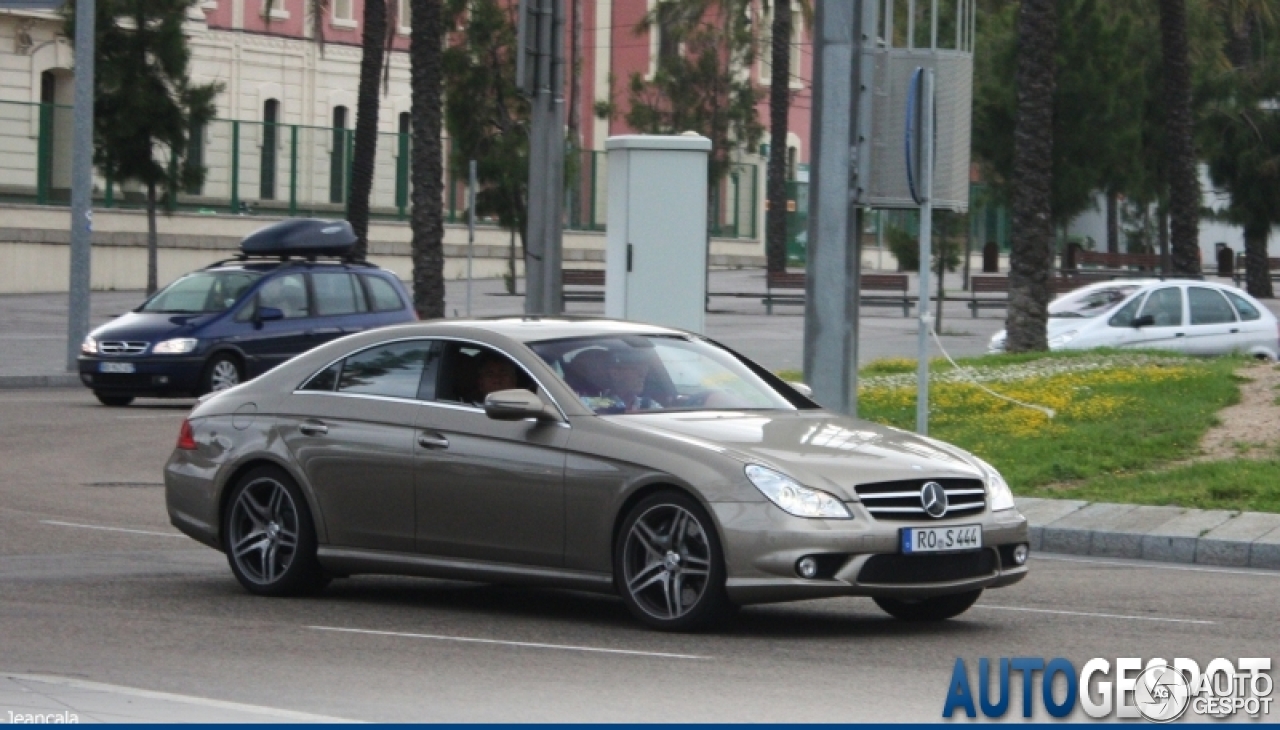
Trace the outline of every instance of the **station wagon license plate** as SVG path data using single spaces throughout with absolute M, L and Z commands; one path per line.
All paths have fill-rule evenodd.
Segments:
M 903 554 L 931 553 L 970 550 L 982 548 L 982 526 L 977 524 L 940 527 L 916 528 L 901 528 L 901 549 Z
M 99 372 L 104 373 L 135 373 L 135 363 L 124 362 L 99 362 Z

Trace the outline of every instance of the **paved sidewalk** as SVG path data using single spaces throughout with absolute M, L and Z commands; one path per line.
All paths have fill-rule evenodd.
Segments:
M 1017 497 L 1017 507 L 1031 522 L 1031 550 L 1036 551 L 1217 566 L 1258 568 L 1280 570 L 1280 514 L 1130 505 L 1109 503 L 1091 503 L 1079 500 Z

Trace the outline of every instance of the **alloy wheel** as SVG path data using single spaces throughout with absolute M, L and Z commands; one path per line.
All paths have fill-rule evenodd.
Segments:
M 264 477 L 249 483 L 240 493 L 232 509 L 229 526 L 229 553 L 242 574 L 252 582 L 262 585 L 271 585 L 284 577 L 298 552 L 299 516 L 294 500 L 285 486 L 274 479 Z
M 225 390 L 240 384 L 241 380 L 239 369 L 236 363 L 228 359 L 221 359 L 214 363 L 210 371 L 209 378 L 210 391 L 215 392 Z
M 636 605 L 651 616 L 663 620 L 673 620 L 685 616 L 697 606 L 708 590 L 711 578 L 712 546 L 705 528 L 692 512 L 676 504 L 659 504 L 644 512 L 632 525 L 625 539 L 622 557 L 624 587 Z

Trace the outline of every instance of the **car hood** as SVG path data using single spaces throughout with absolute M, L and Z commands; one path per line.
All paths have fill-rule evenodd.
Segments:
M 789 475 L 801 483 L 830 491 L 847 500 L 857 500 L 854 485 L 908 479 L 952 477 L 983 479 L 983 471 L 967 452 L 943 443 L 900 430 L 824 411 L 764 412 L 737 411 L 695 412 L 636 414 L 604 417 L 615 423 L 720 452 L 746 463 L 762 464 Z
M 93 330 L 90 335 L 98 340 L 120 340 L 156 342 L 165 339 L 189 335 L 217 317 L 219 313 L 193 314 L 181 314 L 146 312 L 128 312 Z
M 1068 317 L 1049 317 L 1047 321 L 1047 338 L 1051 339 L 1059 334 L 1074 330 L 1078 330 L 1086 326 L 1091 325 L 1098 321 L 1097 317 L 1082 318 Z M 1007 330 L 1003 329 L 993 335 L 992 341 L 1004 341 L 1007 337 Z

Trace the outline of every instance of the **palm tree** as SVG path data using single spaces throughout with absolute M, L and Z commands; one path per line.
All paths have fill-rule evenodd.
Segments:
M 1197 173 L 1192 121 L 1190 69 L 1186 22 L 1186 0 L 1159 0 L 1166 137 L 1166 165 L 1169 181 L 1170 239 L 1172 274 L 1196 275 L 1200 272 L 1198 230 L 1198 220 L 1201 201 Z
M 352 160 L 351 184 L 346 215 L 357 237 L 355 252 L 356 258 L 365 258 L 368 248 L 367 236 L 370 212 L 370 200 L 376 157 L 379 104 L 379 84 L 382 77 L 385 53 L 392 37 L 388 29 L 393 25 L 388 22 L 388 0 L 365 0 L 363 16 L 362 54 L 357 101 L 357 110 Z
M 1018 46 L 1015 79 L 1017 90 L 1013 169 L 1013 238 L 1011 256 L 1007 347 L 1010 352 L 1047 350 L 1047 315 L 1049 275 L 1052 263 L 1052 212 L 1051 208 L 1053 128 L 1053 99 L 1055 83 L 1055 53 L 1058 23 L 1055 0 L 1023 0 L 1018 10 L 1017 25 Z
M 770 124 L 770 152 L 767 170 L 766 253 L 769 272 L 786 270 L 787 206 L 786 182 L 787 178 L 787 137 L 791 96 L 790 87 L 791 70 L 790 65 L 793 18 L 790 0 L 774 0 L 771 33 Z
M 411 5 L 411 41 L 410 50 L 412 107 L 411 116 L 411 152 L 412 210 L 410 221 L 412 232 L 413 287 L 414 305 L 419 316 L 425 319 L 445 316 L 443 265 L 443 155 L 441 135 L 443 114 L 442 99 L 442 62 L 443 43 L 442 0 L 414 0 Z

